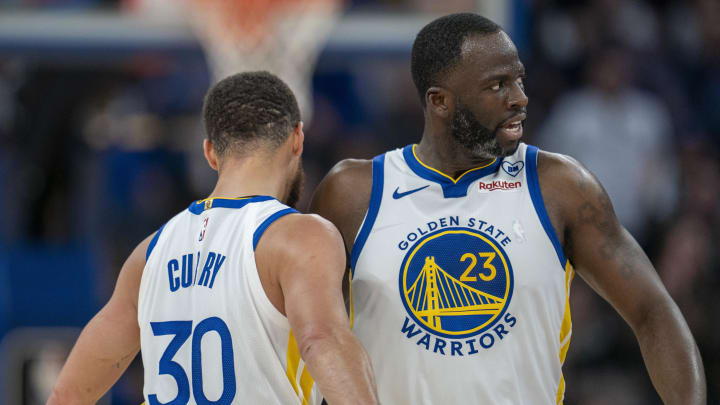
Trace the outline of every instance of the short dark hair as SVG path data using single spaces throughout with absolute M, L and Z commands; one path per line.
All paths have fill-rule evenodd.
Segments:
M 237 73 L 220 81 L 209 90 L 205 98 L 203 108 L 203 121 L 207 135 L 218 155 L 223 155 L 229 148 L 235 151 L 240 151 L 254 147 L 259 140 L 274 148 L 283 143 L 300 121 L 300 113 L 296 98 L 288 86 L 276 76 L 266 71 Z
M 411 59 L 411 67 L 412 77 L 422 102 L 423 107 L 425 107 L 425 94 L 428 88 L 438 84 L 440 80 L 460 62 L 462 45 L 467 38 L 473 35 L 495 34 L 503 29 L 492 21 L 480 15 L 471 13 L 458 13 L 441 17 L 431 22 L 421 29 L 413 43 Z

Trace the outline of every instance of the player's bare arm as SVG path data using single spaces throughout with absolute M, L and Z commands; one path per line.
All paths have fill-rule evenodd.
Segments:
M 698 349 L 683 316 L 663 285 L 651 263 L 639 245 L 617 219 L 608 195 L 594 176 L 573 159 L 557 154 L 542 152 L 538 156 L 538 169 L 541 188 L 548 212 L 569 260 L 576 270 L 590 286 L 614 307 L 630 326 L 637 337 L 644 360 L 654 386 L 665 404 L 705 404 L 707 398 L 704 372 Z
M 123 373 L 140 350 L 140 333 L 137 320 L 137 307 L 139 286 L 145 262 L 145 254 L 153 234 L 137 246 L 123 265 L 113 293 L 109 301 L 93 318 L 83 330 L 60 374 L 48 401 L 48 405 L 71 405 L 94 404 L 104 395 Z
M 288 215 L 270 226 L 261 239 L 255 253 L 261 280 L 268 296 L 275 307 L 287 317 L 297 342 L 300 353 L 314 379 L 329 404 L 373 404 L 378 403 L 372 367 L 366 352 L 351 331 L 341 289 L 346 260 L 340 235 L 331 223 L 315 215 Z
M 372 162 L 368 160 L 347 159 L 336 164 L 317 187 L 310 204 L 310 211 L 316 213 L 329 220 L 339 229 L 343 237 L 347 253 L 351 252 L 355 237 L 361 225 L 369 204 L 372 185 Z
M 346 308 L 350 311 L 350 263 L 349 259 L 354 241 L 368 208 L 372 185 L 372 164 L 371 160 L 347 159 L 336 164 L 316 188 L 310 204 L 310 211 L 330 220 L 340 231 L 345 245 L 347 259 L 347 269 L 343 282 L 343 290 L 346 301 Z

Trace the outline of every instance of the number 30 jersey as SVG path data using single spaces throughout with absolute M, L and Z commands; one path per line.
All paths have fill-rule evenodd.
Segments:
M 571 324 L 568 299 L 573 270 L 566 260 L 545 208 L 539 186 L 537 171 L 537 148 L 521 144 L 513 155 L 498 159 L 486 166 L 473 169 L 454 179 L 421 162 L 412 145 L 380 155 L 373 160 L 373 183 L 368 211 L 354 243 L 351 254 L 354 330 L 372 358 L 381 402 L 389 404 L 555 404 L 563 401 L 564 385 L 561 369 L 569 344 Z
M 255 262 L 254 250 L 263 232 L 276 219 L 296 211 L 266 195 L 239 199 L 209 199 L 196 202 L 168 222 L 156 233 L 149 246 L 139 292 L 138 315 L 144 371 L 144 395 L 147 405 L 166 404 L 320 404 L 321 398 L 300 356 L 297 345 L 287 320 L 271 303 L 264 292 Z

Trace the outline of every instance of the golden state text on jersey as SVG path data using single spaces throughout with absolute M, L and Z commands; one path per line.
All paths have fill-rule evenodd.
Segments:
M 399 293 L 408 315 L 400 331 L 418 346 L 438 354 L 454 356 L 472 355 L 491 348 L 510 333 L 517 320 L 507 309 L 512 298 L 514 283 L 512 265 L 500 242 L 493 235 L 505 235 L 502 231 L 484 221 L 473 218 L 463 219 L 462 226 L 446 226 L 453 224 L 460 224 L 461 216 L 452 216 L 436 221 L 429 221 L 408 234 L 407 239 L 399 244 L 398 248 L 407 250 L 399 272 Z M 502 241 L 509 243 L 509 238 L 505 237 Z

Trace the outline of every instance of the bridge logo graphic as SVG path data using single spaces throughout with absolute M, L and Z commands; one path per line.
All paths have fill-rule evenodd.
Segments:
M 513 272 L 506 253 L 492 237 L 473 229 L 463 228 L 446 228 L 440 231 L 426 235 L 408 250 L 400 271 L 399 284 L 401 298 L 410 316 L 425 329 L 433 334 L 449 338 L 462 338 L 472 336 L 491 328 L 502 316 L 510 301 L 513 290 Z

